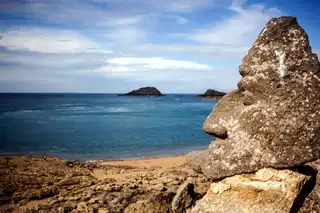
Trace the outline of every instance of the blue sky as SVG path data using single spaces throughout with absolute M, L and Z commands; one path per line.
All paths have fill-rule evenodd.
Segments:
M 250 46 L 269 19 L 283 15 L 296 16 L 300 24 L 307 32 L 314 52 L 320 54 L 319 28 L 320 18 L 320 7 L 317 0 L 271 0 L 265 1 L 249 0 L 96 0 L 0 0 L 0 92 L 117 92 L 124 92 L 144 86 L 155 86 L 165 93 L 199 93 L 211 88 L 223 91 L 229 91 L 235 88 L 240 77 L 238 67 Z

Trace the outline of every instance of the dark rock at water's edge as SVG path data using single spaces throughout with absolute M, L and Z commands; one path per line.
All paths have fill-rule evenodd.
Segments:
M 203 97 L 205 101 L 206 100 L 220 100 L 225 94 L 226 96 L 226 93 L 214 90 L 215 89 L 209 89 L 203 94 L 197 96 L 199 97 Z
M 153 87 L 142 87 L 144 88 L 137 89 L 125 94 L 120 94 L 117 96 L 164 96 L 157 88 Z
M 212 97 L 223 96 L 227 93 L 217 91 L 213 89 L 208 89 L 204 94 L 198 95 L 201 97 Z

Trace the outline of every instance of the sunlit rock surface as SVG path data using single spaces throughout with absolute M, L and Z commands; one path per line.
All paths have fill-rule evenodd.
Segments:
M 245 175 L 237 175 L 212 184 L 204 198 L 197 202 L 196 206 L 189 211 L 191 213 L 268 213 L 286 213 L 291 212 L 294 203 L 304 185 L 309 179 L 309 177 L 299 173 L 288 170 L 262 169 L 253 174 Z
M 312 53 L 307 34 L 298 24 L 295 17 L 281 17 L 270 20 L 255 41 L 239 67 L 239 71 L 242 77 L 238 84 L 238 89 L 224 96 L 216 106 L 205 122 L 203 127 L 206 132 L 218 138 L 207 150 L 192 152 L 187 155 L 188 163 L 197 171 L 202 172 L 207 176 L 213 178 L 222 178 L 238 174 L 253 172 L 265 167 L 284 168 L 300 165 L 319 158 L 320 152 L 320 65 L 316 54 Z

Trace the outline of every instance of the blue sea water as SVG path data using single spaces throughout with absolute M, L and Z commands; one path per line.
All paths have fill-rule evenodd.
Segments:
M 217 101 L 205 101 L 192 95 L 167 95 L 163 97 L 129 97 L 123 96 L 119 97 L 115 94 L 0 94 L 0 154 L 11 155 L 38 155 L 57 156 L 67 159 L 91 160 L 96 159 L 114 159 L 137 158 L 184 154 L 191 150 L 206 148 L 213 138 L 202 131 L 203 122 L 212 110 Z

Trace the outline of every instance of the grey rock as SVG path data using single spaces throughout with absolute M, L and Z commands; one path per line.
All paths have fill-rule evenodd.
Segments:
M 185 210 L 191 206 L 193 202 L 193 200 L 195 196 L 194 188 L 194 184 L 189 180 L 186 181 L 186 182 L 181 185 L 180 185 L 175 196 L 173 199 L 172 204 L 172 209 L 174 213 L 182 213 L 186 212 Z
M 242 77 L 238 84 L 238 88 L 224 96 L 216 106 L 205 122 L 203 128 L 208 134 L 216 136 L 216 140 L 207 150 L 191 152 L 187 156 L 188 163 L 197 171 L 203 172 L 206 176 L 216 179 L 239 174 L 253 172 L 265 167 L 286 168 L 300 165 L 320 158 L 320 64 L 316 54 L 312 53 L 307 34 L 299 25 L 295 17 L 282 17 L 271 19 L 255 41 L 239 67 L 239 71 Z

